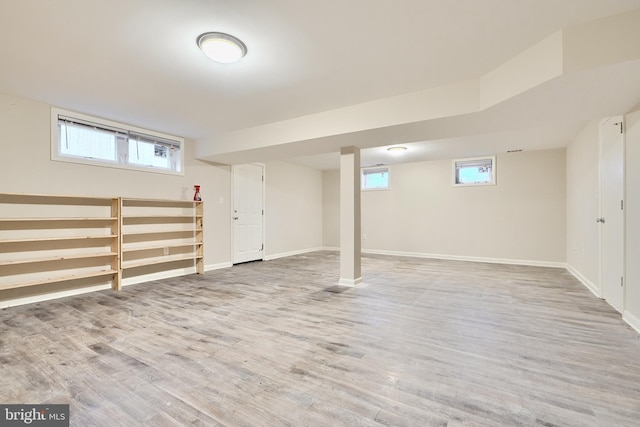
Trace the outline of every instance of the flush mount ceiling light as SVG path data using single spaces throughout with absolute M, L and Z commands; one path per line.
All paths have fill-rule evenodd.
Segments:
M 209 32 L 200 35 L 197 39 L 197 44 L 201 50 L 205 53 L 205 55 L 214 61 L 221 63 L 232 63 L 238 61 L 247 54 L 247 47 L 242 41 L 235 37 L 228 34 L 217 32 Z
M 400 154 L 407 150 L 407 147 L 403 146 L 391 146 L 393 147 L 388 147 L 387 150 L 388 151 L 393 154 Z

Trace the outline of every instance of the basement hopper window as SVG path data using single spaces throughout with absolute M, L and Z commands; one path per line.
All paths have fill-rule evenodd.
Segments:
M 389 167 L 384 167 L 380 167 L 366 168 L 362 169 L 361 180 L 361 186 L 362 190 L 385 190 L 389 189 Z
M 56 109 L 52 109 L 52 160 L 129 169 L 161 173 L 183 175 L 183 139 L 75 113 Z
M 453 185 L 458 186 L 491 185 L 496 185 L 496 159 L 495 156 L 483 157 L 453 160 Z

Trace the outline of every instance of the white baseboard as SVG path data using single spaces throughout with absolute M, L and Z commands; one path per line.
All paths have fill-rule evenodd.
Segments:
M 222 269 L 231 267 L 234 265 L 230 262 L 226 262 L 222 263 L 219 263 L 207 265 L 205 265 L 205 269 L 204 267 L 205 272 L 210 271 Z
M 195 267 L 190 267 L 188 268 L 183 268 L 163 271 L 155 273 L 136 276 L 122 279 L 122 287 L 151 281 L 182 276 L 196 273 Z
M 600 290 L 598 287 L 585 277 L 578 271 L 570 265 L 567 265 L 566 270 L 571 274 L 578 280 L 598 298 L 602 298 Z
M 2 301 L 0 301 L 0 308 L 4 308 L 35 303 L 40 302 L 72 296 L 93 292 L 110 289 L 112 288 L 111 284 L 102 284 L 89 287 L 85 287 L 63 291 L 43 294 L 32 296 Z
M 160 272 L 128 278 L 122 280 L 122 285 L 125 286 L 158 280 L 177 277 L 196 273 L 195 267 L 169 270 Z M 215 264 L 205 265 L 204 272 L 211 271 L 230 267 L 232 266 L 231 262 L 224 262 Z
M 640 319 L 632 314 L 628 311 L 625 311 L 622 317 L 625 322 L 629 325 L 639 334 L 640 334 Z
M 317 248 L 312 248 L 281 253 L 269 255 L 262 258 L 266 261 L 274 260 L 280 258 L 304 254 L 307 253 L 314 252 L 325 249 L 321 247 L 315 247 Z
M 362 250 L 362 254 L 375 254 L 393 256 L 401 256 L 419 258 L 435 259 L 450 260 L 501 264 L 531 266 L 561 268 L 566 268 L 566 263 L 562 262 L 558 262 L 531 260 L 526 260 L 502 258 L 476 257 L 452 255 L 434 254 L 394 251 L 372 250 Z
M 340 278 L 338 283 L 340 286 L 353 287 L 359 287 L 361 286 L 363 282 L 361 277 L 354 279 L 350 279 Z

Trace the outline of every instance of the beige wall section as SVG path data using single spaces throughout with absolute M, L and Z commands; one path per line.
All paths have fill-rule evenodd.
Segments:
M 265 164 L 265 259 L 271 259 L 293 254 L 304 252 L 322 247 L 322 223 L 323 207 L 322 172 L 317 170 L 282 161 L 272 161 Z
M 0 94 L 0 127 L 3 137 L 1 144 L 5 157 L 0 173 L 0 192 L 74 195 L 119 196 L 138 198 L 191 199 L 193 195 L 193 184 L 202 185 L 202 193 L 205 204 L 205 265 L 214 266 L 230 263 L 230 169 L 226 166 L 216 166 L 194 159 L 194 142 L 186 140 L 185 167 L 185 176 L 176 176 L 55 161 L 50 159 L 50 125 L 51 113 L 49 105 L 25 99 Z
M 448 160 L 392 165 L 389 191 L 371 191 L 362 193 L 362 220 L 363 250 L 458 258 L 521 262 L 546 265 L 562 265 L 565 261 L 565 150 L 548 150 L 497 155 L 497 186 L 452 187 L 452 162 Z M 338 240 L 334 233 L 338 219 L 331 208 L 338 196 L 334 171 L 324 172 L 325 196 L 325 246 L 333 247 Z M 331 186 L 334 194 L 331 198 Z
M 626 216 L 626 286 L 624 319 L 640 333 L 640 264 L 637 260 L 640 260 L 640 169 L 637 165 L 640 165 L 640 107 L 625 117 L 627 129 L 626 138 Z
M 599 120 L 591 120 L 567 148 L 567 262 L 569 270 L 597 295 L 601 295 L 599 272 L 599 227 L 595 221 L 599 214 Z
M 338 249 L 340 245 L 340 169 L 323 171 L 323 247 Z

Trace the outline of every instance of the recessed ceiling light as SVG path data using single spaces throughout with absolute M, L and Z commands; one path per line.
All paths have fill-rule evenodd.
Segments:
M 236 62 L 245 56 L 247 52 L 247 47 L 242 41 L 235 37 L 228 34 L 217 32 L 210 32 L 199 35 L 197 39 L 197 44 L 207 57 L 219 63 L 231 63 Z
M 407 147 L 403 146 L 391 146 L 393 147 L 388 147 L 387 150 L 388 151 L 393 154 L 400 154 L 407 150 Z

